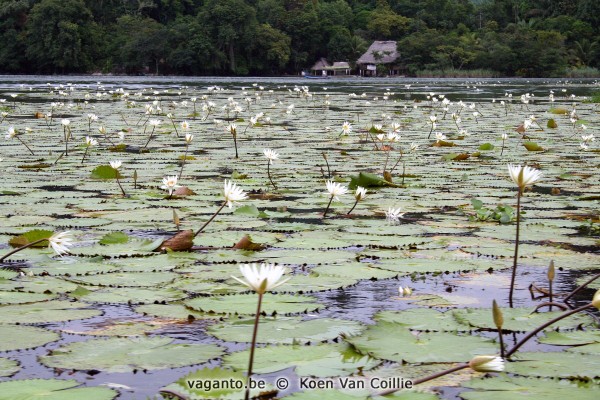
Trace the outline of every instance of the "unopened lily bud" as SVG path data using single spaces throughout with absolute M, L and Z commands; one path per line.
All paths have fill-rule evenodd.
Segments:
M 555 277 L 555 269 L 554 262 L 555 261 L 551 260 L 547 273 L 549 281 L 553 281 Z
M 592 305 L 598 309 L 600 310 L 600 289 L 598 289 L 594 295 L 592 301 Z
M 469 367 L 473 370 L 477 372 L 500 372 L 504 371 L 504 359 L 500 357 L 496 356 L 475 356 L 469 363 Z
M 504 321 L 502 312 L 500 308 L 495 300 L 493 300 L 493 316 L 494 322 L 496 326 L 498 329 L 502 329 L 502 328 Z

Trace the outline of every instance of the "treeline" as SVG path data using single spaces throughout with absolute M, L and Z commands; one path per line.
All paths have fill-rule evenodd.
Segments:
M 397 40 L 405 74 L 415 75 L 424 70 L 487 70 L 503 76 L 562 76 L 579 71 L 593 71 L 600 63 L 600 1 L 596 0 L 0 0 L 0 73 L 87 73 L 96 72 L 204 75 L 263 75 L 294 74 L 313 65 L 321 56 L 333 61 L 355 61 L 374 40 Z

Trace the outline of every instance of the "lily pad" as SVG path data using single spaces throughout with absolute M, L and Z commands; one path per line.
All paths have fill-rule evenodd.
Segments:
M 18 362 L 7 358 L 0 358 L 0 377 L 6 377 L 10 376 L 14 374 L 20 370 L 20 367 Z
M 550 352 L 546 353 L 536 352 L 527 352 L 523 353 L 519 352 L 513 358 L 517 361 L 507 364 L 507 371 L 513 373 L 526 376 L 577 379 L 587 380 L 590 379 L 595 379 L 600 377 L 600 355 L 593 355 L 587 354 L 584 358 L 580 354 L 576 354 L 564 352 Z
M 377 366 L 380 362 L 370 357 L 359 354 L 350 347 L 344 344 L 320 344 L 315 346 L 293 345 L 281 345 L 257 348 L 255 352 L 254 369 L 255 373 L 269 373 L 279 371 L 293 366 L 297 374 L 301 376 L 325 377 L 332 376 L 345 376 Z M 223 359 L 223 365 L 239 370 L 246 370 L 248 360 L 249 350 L 228 354 Z
M 0 325 L 0 337 L 2 337 L 2 341 L 0 341 L 0 351 L 5 351 L 18 350 L 32 348 L 39 346 L 58 340 L 60 337 L 57 333 L 49 330 L 36 327 L 27 326 L 5 325 Z
M 44 379 L 27 379 L 25 380 L 16 380 L 0 382 L 0 400 L 12 400 L 16 399 L 39 400 L 79 400 L 83 398 L 87 400 L 110 400 L 116 398 L 118 393 L 112 389 L 100 387 L 77 387 L 82 384 L 74 380 Z
M 355 321 L 327 318 L 313 319 L 304 321 L 298 317 L 282 317 L 272 318 L 268 317 L 261 319 L 258 332 L 257 343 L 270 343 L 289 344 L 296 343 L 317 342 L 334 339 L 342 335 L 355 335 L 362 331 L 363 325 Z M 227 321 L 223 323 L 212 325 L 207 329 L 209 333 L 222 340 L 236 342 L 251 342 L 250 333 L 254 324 L 254 319 L 248 319 Z
M 256 303 L 258 298 L 256 294 L 240 294 L 238 295 L 233 295 L 206 297 L 198 297 L 184 302 L 185 305 L 197 311 L 220 314 L 255 314 L 257 305 Z M 261 312 L 268 314 L 285 314 L 306 312 L 316 310 L 322 307 L 322 304 L 316 302 L 316 299 L 308 296 L 277 294 L 266 293 L 263 298 Z
M 202 363 L 222 355 L 223 351 L 219 346 L 208 344 L 196 344 L 172 343 L 172 339 L 167 337 L 141 337 L 137 338 L 119 338 L 97 339 L 67 344 L 52 351 L 49 355 L 40 357 L 40 362 L 48 367 L 81 370 L 95 369 L 113 373 L 120 372 L 130 372 L 136 369 L 153 370 L 185 366 Z
M 54 300 L 50 301 L 17 305 L 11 305 L 0 307 L 0 323 L 42 323 L 66 321 L 90 318 L 95 316 L 102 315 L 101 311 L 93 309 L 86 309 L 89 305 L 84 303 Z

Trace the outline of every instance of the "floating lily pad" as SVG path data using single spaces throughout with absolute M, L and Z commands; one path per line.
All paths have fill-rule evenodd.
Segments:
M 183 302 L 187 306 L 198 311 L 221 314 L 255 314 L 257 305 L 257 295 L 253 294 L 241 294 L 237 295 L 218 296 L 208 297 L 199 297 Z M 313 311 L 322 307 L 321 303 L 317 303 L 315 298 L 307 296 L 278 294 L 265 293 L 263 299 L 261 311 L 267 314 L 282 314 L 297 313 Z
M 379 322 L 375 325 L 369 326 L 361 335 L 345 339 L 360 352 L 381 359 L 399 362 L 410 362 L 414 363 L 431 362 L 459 362 L 467 360 L 476 355 L 487 354 L 494 354 L 497 350 L 497 346 L 491 340 L 471 335 L 459 335 L 447 333 L 413 333 L 399 323 Z
M 80 370 L 95 369 L 113 373 L 118 372 L 130 372 L 135 369 L 152 370 L 178 367 L 202 363 L 222 355 L 223 351 L 220 347 L 210 344 L 173 344 L 171 338 L 159 337 L 142 337 L 138 338 L 119 338 L 97 339 L 80 342 L 70 343 L 52 351 L 49 355 L 40 357 L 40 362 L 49 367 Z
M 0 307 L 0 323 L 42 323 L 66 321 L 90 318 L 102 314 L 102 311 L 91 309 L 84 309 L 90 305 L 84 303 L 54 300 L 45 302 L 15 305 L 11 305 Z
M 258 332 L 257 343 L 276 343 L 285 344 L 315 342 L 333 339 L 342 335 L 354 335 L 362 331 L 363 325 L 358 322 L 338 319 L 326 318 L 308 320 L 304 321 L 297 317 L 279 317 L 275 318 L 262 318 L 260 322 L 260 328 Z M 221 340 L 237 342 L 251 342 L 250 333 L 254 324 L 254 319 L 244 319 L 228 321 L 210 326 L 208 332 Z
M 539 379 L 501 375 L 493 378 L 478 378 L 463 385 L 468 388 L 474 389 L 474 391 L 466 391 L 461 393 L 461 398 L 468 400 L 511 400 L 517 398 L 541 398 L 551 400 L 563 400 L 566 398 L 580 400 L 596 400 L 600 394 L 600 390 L 595 382 L 582 383 L 584 382 L 572 382 L 567 380 Z
M 26 399 L 31 400 L 79 400 L 83 398 L 87 400 L 110 400 L 116 398 L 118 393 L 112 389 L 99 387 L 77 387 L 82 384 L 74 380 L 44 379 L 29 379 L 25 380 L 17 380 L 0 382 L 0 400 Z
M 558 311 L 554 312 L 544 312 L 532 313 L 533 310 L 528 308 L 512 308 L 504 307 L 502 311 L 504 318 L 503 330 L 516 331 L 524 332 L 534 329 L 544 323 L 553 319 L 562 313 Z M 492 315 L 491 309 L 463 309 L 451 311 L 458 322 L 474 328 L 478 328 L 496 330 Z M 563 329 L 575 328 L 581 325 L 590 325 L 593 321 L 590 316 L 580 313 L 575 315 L 561 320 L 548 328 L 549 330 L 558 328 Z
M 6 377 L 10 376 L 14 374 L 20 370 L 20 367 L 18 362 L 7 358 L 0 358 L 0 377 Z
M 295 367 L 295 372 L 301 376 L 325 377 L 330 376 L 347 376 L 362 370 L 367 370 L 378 365 L 379 361 L 355 352 L 351 347 L 343 344 L 321 344 L 316 346 L 293 345 L 282 345 L 257 348 L 255 352 L 254 369 L 255 373 L 269 373 L 279 371 L 291 367 Z M 239 370 L 245 370 L 247 366 L 249 350 L 229 354 L 223 358 L 223 365 Z
M 536 377 L 553 377 L 573 379 L 594 379 L 600 377 L 600 354 L 594 355 L 586 354 L 584 358 L 579 354 L 563 352 L 550 352 L 546 353 L 536 352 L 528 352 L 522 353 L 520 352 L 513 356 L 516 362 L 512 362 L 507 365 L 507 371 L 513 373 L 520 375 Z
M 86 302 L 105 303 L 120 303 L 139 304 L 156 302 L 173 301 L 182 299 L 186 297 L 184 293 L 176 289 L 162 288 L 112 288 L 110 289 L 104 289 L 93 291 L 85 295 L 77 297 L 78 299 Z
M 544 337 L 538 339 L 538 342 L 546 344 L 565 346 L 573 346 L 590 344 L 595 343 L 600 343 L 600 331 L 594 330 L 590 331 L 557 332 L 554 331 L 546 332 Z
M 12 291 L 0 291 L 0 305 L 9 304 L 13 304 L 34 303 L 34 302 L 50 300 L 56 297 L 55 295 L 46 294 L 40 293 L 31 293 Z
M 55 332 L 40 328 L 28 326 L 0 325 L 0 337 L 2 337 L 2 341 L 0 341 L 0 351 L 7 351 L 25 349 L 37 347 L 59 339 L 61 337 Z
M 244 397 L 245 389 L 239 389 L 224 384 L 217 387 L 221 382 L 225 383 L 234 382 L 246 382 L 246 375 L 241 371 L 237 371 L 217 367 L 215 368 L 204 368 L 193 372 L 181 378 L 177 381 L 163 388 L 170 393 L 176 393 L 184 398 L 195 399 L 228 399 L 237 400 Z M 261 390 L 257 389 L 251 389 L 250 394 L 251 397 L 258 395 Z M 213 383 L 211 387 L 205 386 L 209 382 Z
M 180 275 L 170 272 L 110 272 L 112 273 L 72 277 L 71 280 L 77 283 L 98 286 L 127 287 L 150 287 L 167 284 L 176 279 Z
M 451 312 L 441 312 L 430 309 L 411 309 L 402 311 L 383 311 L 378 313 L 373 317 L 377 321 L 381 321 L 395 323 L 400 326 L 404 326 L 413 330 L 426 331 L 469 331 L 468 327 L 457 322 L 454 318 Z
M 151 315 L 159 318 L 172 319 L 177 319 L 183 321 L 187 321 L 191 317 L 194 319 L 215 319 L 220 317 L 217 315 L 210 315 L 190 309 L 180 304 L 150 304 L 136 307 L 135 310 L 137 313 Z

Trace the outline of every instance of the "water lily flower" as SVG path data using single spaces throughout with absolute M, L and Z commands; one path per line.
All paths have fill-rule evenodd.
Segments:
M 182 121 L 181 124 L 182 129 L 186 130 L 190 129 L 190 125 L 188 121 Z
M 358 186 L 355 193 L 355 197 L 357 201 L 361 201 L 362 200 L 366 197 L 367 189 L 363 187 L 359 186 Z
M 65 254 L 69 252 L 69 248 L 73 245 L 73 239 L 69 231 L 64 231 L 66 232 L 61 232 L 53 234 L 48 240 L 49 242 L 49 247 L 52 247 L 55 252 L 59 255 Z
M 392 223 L 399 222 L 399 219 L 402 218 L 405 213 L 402 213 L 400 208 L 395 209 L 391 207 L 389 207 L 387 212 L 386 210 L 386 217 L 387 221 Z
M 231 275 L 231 277 L 259 294 L 263 294 L 287 282 L 290 278 L 282 280 L 281 279 L 285 271 L 283 267 L 274 265 L 274 264 L 261 263 L 258 269 L 256 263 L 251 264 L 244 264 L 240 265 L 240 270 L 245 279 L 243 280 Z
M 234 202 L 241 201 L 247 199 L 247 194 L 233 182 L 225 180 L 224 185 L 224 189 L 223 194 L 228 207 L 232 208 Z
M 113 169 L 117 170 L 121 167 L 122 163 L 122 161 L 120 160 L 112 160 L 114 161 L 110 161 L 110 165 Z
M 347 135 L 352 132 L 352 126 L 349 121 L 345 121 L 342 125 L 342 134 Z
M 337 201 L 339 201 L 339 196 L 347 193 L 348 190 L 347 187 L 335 182 L 328 180 L 326 183 L 327 190 L 330 196 Z
M 87 147 L 94 146 L 98 145 L 98 141 L 95 139 L 88 136 L 85 137 L 85 142 Z
M 600 310 L 600 289 L 598 289 L 595 293 L 592 300 L 592 306 Z
M 64 127 L 66 127 L 70 126 L 71 122 L 69 119 L 63 119 L 62 118 L 61 123 Z
M 163 186 L 160 187 L 163 189 L 168 190 L 169 194 L 169 196 L 172 196 L 173 191 L 181 185 L 177 185 L 178 178 L 177 174 L 173 176 L 168 176 L 164 178 L 163 179 Z
M 447 139 L 446 135 L 440 132 L 436 132 L 435 136 L 436 142 L 439 142 Z
M 273 150 L 266 148 L 268 149 L 264 149 L 263 152 L 264 156 L 269 160 L 269 164 L 272 164 L 274 160 L 280 159 L 279 158 L 279 154 Z
M 508 171 L 511 178 L 516 185 L 522 190 L 527 186 L 532 185 L 542 177 L 542 172 L 534 168 L 527 166 L 523 166 L 519 165 L 515 166 L 508 164 Z
M 189 133 L 186 133 L 185 136 L 185 140 L 186 144 L 188 144 L 189 145 L 192 141 L 194 137 L 195 136 Z
M 7 133 L 5 137 L 7 140 L 12 138 L 16 136 L 17 134 L 17 132 L 13 126 L 10 126 L 7 131 Z
M 474 357 L 469 363 L 469 367 L 475 371 L 480 372 L 503 372 L 505 368 L 504 363 L 504 359 L 500 357 L 496 356 L 487 356 L 483 355 Z

